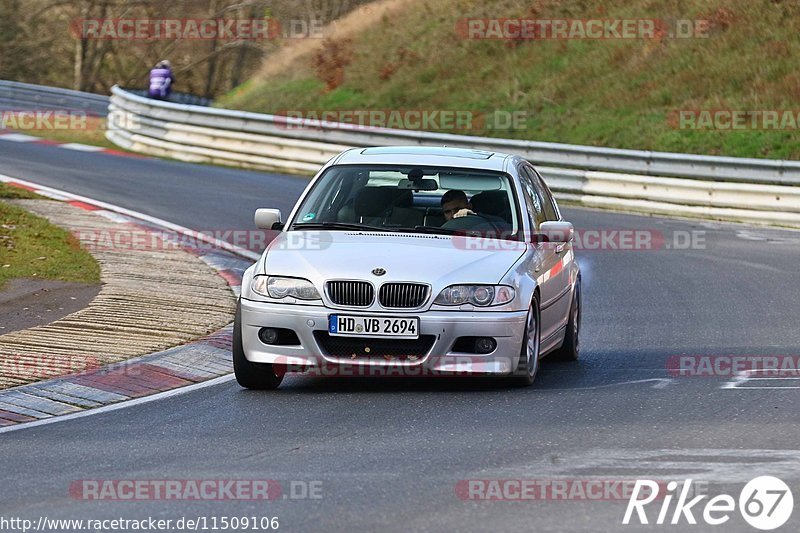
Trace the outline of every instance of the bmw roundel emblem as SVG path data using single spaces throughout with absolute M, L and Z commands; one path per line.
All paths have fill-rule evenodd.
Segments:
M 372 270 L 372 274 L 373 274 L 376 276 L 382 276 L 386 274 L 386 270 L 382 268 L 376 268 Z

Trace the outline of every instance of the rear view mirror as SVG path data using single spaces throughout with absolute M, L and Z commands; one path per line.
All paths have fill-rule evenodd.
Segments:
M 439 178 L 439 184 L 442 189 L 455 189 L 467 191 L 481 191 L 502 190 L 503 180 L 498 176 L 493 175 L 475 174 L 440 173 Z
M 432 179 L 419 179 L 413 180 L 407 179 L 403 179 L 398 182 L 397 188 L 403 190 L 413 190 L 434 191 L 438 190 L 438 184 L 436 180 Z
M 570 222 L 562 221 L 548 221 L 540 224 L 539 229 L 539 233 L 546 238 L 546 242 L 557 243 L 562 244 L 572 242 L 574 238 L 574 227 Z
M 260 208 L 256 210 L 254 218 L 255 226 L 260 229 L 270 230 L 275 229 L 274 226 L 280 224 L 282 220 L 282 216 L 279 209 Z

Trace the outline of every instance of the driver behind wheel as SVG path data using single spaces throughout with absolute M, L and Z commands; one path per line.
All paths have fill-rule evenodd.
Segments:
M 510 226 L 501 217 L 476 211 L 468 200 L 466 193 L 460 190 L 448 190 L 443 196 L 441 201 L 443 214 L 446 220 L 442 227 L 447 229 L 460 230 L 471 230 L 486 231 L 500 234 L 510 230 Z
M 472 211 L 472 207 L 469 203 L 466 193 L 460 190 L 449 190 L 441 197 L 441 204 L 446 223 L 454 218 L 458 218 L 469 215 L 475 215 L 476 213 Z

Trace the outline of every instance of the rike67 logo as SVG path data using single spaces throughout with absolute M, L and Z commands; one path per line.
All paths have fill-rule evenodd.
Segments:
M 657 503 L 650 511 L 659 510 L 654 523 L 658 525 L 698 524 L 696 513 L 706 524 L 714 526 L 722 525 L 729 521 L 737 508 L 743 519 L 754 528 L 761 530 L 773 530 L 785 524 L 791 516 L 793 508 L 793 495 L 786 483 L 776 477 L 762 476 L 749 481 L 739 494 L 738 501 L 731 495 L 723 494 L 715 496 L 703 502 L 709 495 L 702 494 L 689 499 L 692 489 L 692 480 L 688 479 L 681 485 L 674 480 L 667 484 L 664 491 L 659 491 L 664 485 L 652 480 L 637 480 L 627 506 L 622 523 L 626 526 L 632 523 L 649 524 L 653 513 L 648 517 L 645 507 L 654 502 L 660 502 L 660 509 Z M 676 500 L 673 508 L 672 501 Z

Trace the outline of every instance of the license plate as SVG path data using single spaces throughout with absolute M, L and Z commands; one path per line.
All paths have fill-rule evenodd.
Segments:
M 415 339 L 419 337 L 419 317 L 408 318 L 336 315 L 329 315 L 329 334 L 337 336 L 387 337 Z

